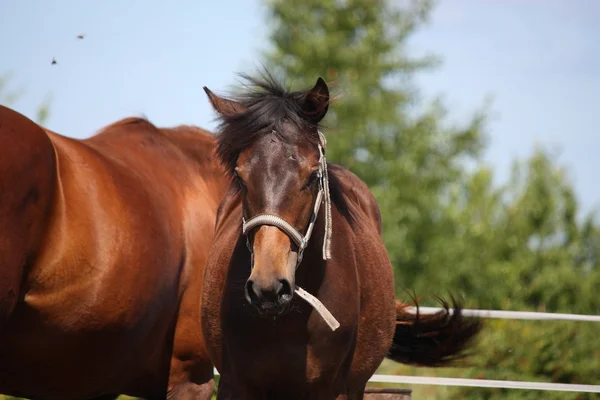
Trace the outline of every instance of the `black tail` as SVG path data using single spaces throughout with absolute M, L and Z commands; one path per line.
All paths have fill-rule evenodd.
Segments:
M 401 363 L 420 366 L 433 367 L 448 366 L 467 356 L 465 350 L 471 346 L 474 339 L 484 326 L 479 318 L 466 318 L 461 314 L 462 307 L 453 297 L 453 314 L 449 312 L 448 303 L 440 298 L 444 309 L 434 314 L 428 315 L 420 315 L 416 299 L 413 304 L 417 307 L 416 313 L 409 312 L 410 305 L 396 301 L 397 310 L 396 327 L 393 342 L 385 358 Z

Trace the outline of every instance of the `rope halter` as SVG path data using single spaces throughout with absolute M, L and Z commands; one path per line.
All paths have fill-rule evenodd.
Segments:
M 295 268 L 297 269 L 302 260 L 304 251 L 308 245 L 322 203 L 325 202 L 325 232 L 322 250 L 324 260 L 331 259 L 331 245 L 332 227 L 331 204 L 327 164 L 325 155 L 326 137 L 318 130 L 319 140 L 318 148 L 319 152 L 319 178 L 318 176 L 319 187 L 313 210 L 305 234 L 300 233 L 294 226 L 279 216 L 271 214 L 260 214 L 253 217 L 246 221 L 242 214 L 242 231 L 246 238 L 246 244 L 251 255 L 251 268 L 254 268 L 254 256 L 252 247 L 249 240 L 248 234 L 253 228 L 264 225 L 270 225 L 278 228 L 288 235 L 296 244 L 299 249 Z M 319 314 L 328 325 L 333 332 L 341 325 L 319 299 L 300 287 L 296 285 L 294 292 L 312 306 Z
M 299 247 L 296 269 L 302 261 L 304 251 L 308 245 L 322 203 L 325 202 L 325 234 L 323 242 L 323 259 L 327 260 L 331 258 L 331 201 L 330 196 L 327 163 L 325 155 L 326 137 L 318 130 L 319 138 L 319 161 L 318 180 L 319 186 L 317 195 L 307 229 L 304 235 L 298 231 L 295 227 L 284 219 L 276 215 L 270 214 L 260 214 L 253 217 L 246 221 L 242 215 L 242 233 L 247 236 L 247 246 L 253 257 L 253 250 L 249 242 L 248 232 L 257 227 L 264 225 L 275 226 L 287 234 L 290 238 Z

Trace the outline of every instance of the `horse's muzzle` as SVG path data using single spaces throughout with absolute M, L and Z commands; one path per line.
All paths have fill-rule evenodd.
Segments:
M 281 315 L 289 310 L 290 304 L 293 297 L 293 291 L 291 283 L 286 279 L 279 279 L 269 284 L 261 284 L 250 279 L 246 282 L 245 289 L 246 300 L 255 307 L 262 315 L 273 316 Z

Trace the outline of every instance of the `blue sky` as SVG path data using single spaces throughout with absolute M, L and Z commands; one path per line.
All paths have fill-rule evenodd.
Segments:
M 214 116 L 201 87 L 205 85 L 218 92 L 230 88 L 236 81 L 235 73 L 253 68 L 260 63 L 259 52 L 268 46 L 263 4 L 260 0 L 179 1 L 175 4 L 156 0 L 54 1 L 0 0 L 0 48 L 4 50 L 0 62 L 0 73 L 12 72 L 11 88 L 25 91 L 13 108 L 33 118 L 37 105 L 48 97 L 53 101 L 48 128 L 70 137 L 87 137 L 103 126 L 129 115 L 145 115 L 157 125 L 193 124 L 210 129 L 215 127 Z M 595 174 L 600 171 L 598 121 L 600 107 L 600 0 L 440 0 L 430 21 L 409 40 L 412 54 L 435 53 L 444 59 L 441 68 L 418 75 L 418 85 L 427 99 L 442 94 L 452 121 L 465 121 L 491 94 L 493 117 L 488 126 L 490 143 L 485 159 L 493 165 L 500 180 L 507 178 L 512 160 L 529 155 L 536 144 L 560 150 L 559 162 L 566 167 L 576 186 L 579 199 L 587 210 L 600 205 L 600 191 Z M 82 41 L 75 38 L 80 32 L 86 35 Z M 49 65 L 54 56 L 59 64 Z

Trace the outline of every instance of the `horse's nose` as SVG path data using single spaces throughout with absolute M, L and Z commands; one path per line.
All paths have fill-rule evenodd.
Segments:
M 268 311 L 270 309 L 277 309 L 287 304 L 291 301 L 293 294 L 291 283 L 287 279 L 284 278 L 280 279 L 275 279 L 271 282 L 254 281 L 250 279 L 246 282 L 245 292 L 247 301 L 251 304 L 264 311 Z

